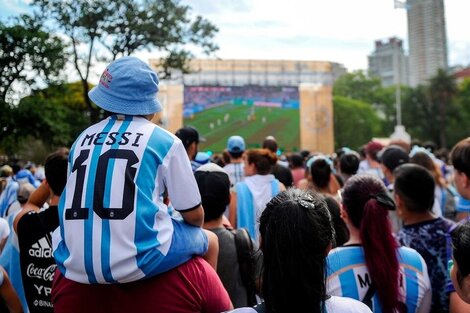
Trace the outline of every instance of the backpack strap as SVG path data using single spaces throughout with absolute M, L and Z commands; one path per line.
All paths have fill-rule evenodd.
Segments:
M 235 230 L 230 230 L 234 235 L 237 253 L 237 256 L 242 282 L 246 289 L 247 293 L 247 301 L 250 306 L 256 304 L 256 296 L 254 276 L 255 268 L 253 256 L 254 248 L 253 243 L 247 230 L 243 228 L 240 228 Z

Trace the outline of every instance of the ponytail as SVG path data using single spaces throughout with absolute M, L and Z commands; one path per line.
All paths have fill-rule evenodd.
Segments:
M 393 313 L 399 311 L 401 305 L 399 301 L 400 296 L 399 291 L 399 263 L 397 253 L 398 245 L 392 234 L 391 227 L 388 217 L 388 209 L 382 206 L 376 198 L 371 198 L 366 203 L 364 207 L 363 216 L 360 226 L 360 235 L 364 251 L 366 265 L 370 274 L 373 286 L 374 285 L 384 313 Z

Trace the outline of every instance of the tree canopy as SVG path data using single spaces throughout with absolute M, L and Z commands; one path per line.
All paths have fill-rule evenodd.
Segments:
M 199 47 L 206 53 L 210 53 L 219 48 L 212 42 L 218 28 L 200 16 L 191 16 L 189 7 L 181 4 L 176 0 L 103 0 L 99 1 L 81 0 L 33 0 L 32 5 L 38 9 L 37 14 L 43 19 L 53 22 L 54 26 L 67 37 L 70 43 L 73 63 L 82 84 L 84 100 L 89 111 L 92 123 L 99 118 L 99 110 L 92 103 L 88 97 L 90 75 L 94 64 L 101 61 L 108 62 L 122 56 L 129 55 L 143 48 L 160 50 L 166 54 L 162 61 L 163 76 L 169 75 L 171 67 L 179 67 L 184 72 L 188 70 L 185 62 L 192 56 L 189 47 Z

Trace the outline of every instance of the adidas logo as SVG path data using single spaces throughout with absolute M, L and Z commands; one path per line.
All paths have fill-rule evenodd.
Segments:
M 47 237 L 43 237 L 36 243 L 32 245 L 32 246 L 29 250 L 29 255 L 34 257 L 41 258 L 52 258 L 53 254 L 52 253 L 52 246 L 49 238 Z

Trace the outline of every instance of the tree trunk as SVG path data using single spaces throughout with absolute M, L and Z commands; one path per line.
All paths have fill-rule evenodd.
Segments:
M 83 89 L 83 97 L 87 107 L 89 114 L 90 124 L 98 123 L 99 119 L 99 109 L 93 107 L 92 103 L 88 95 L 89 90 L 89 86 L 87 81 L 85 80 L 81 80 Z

